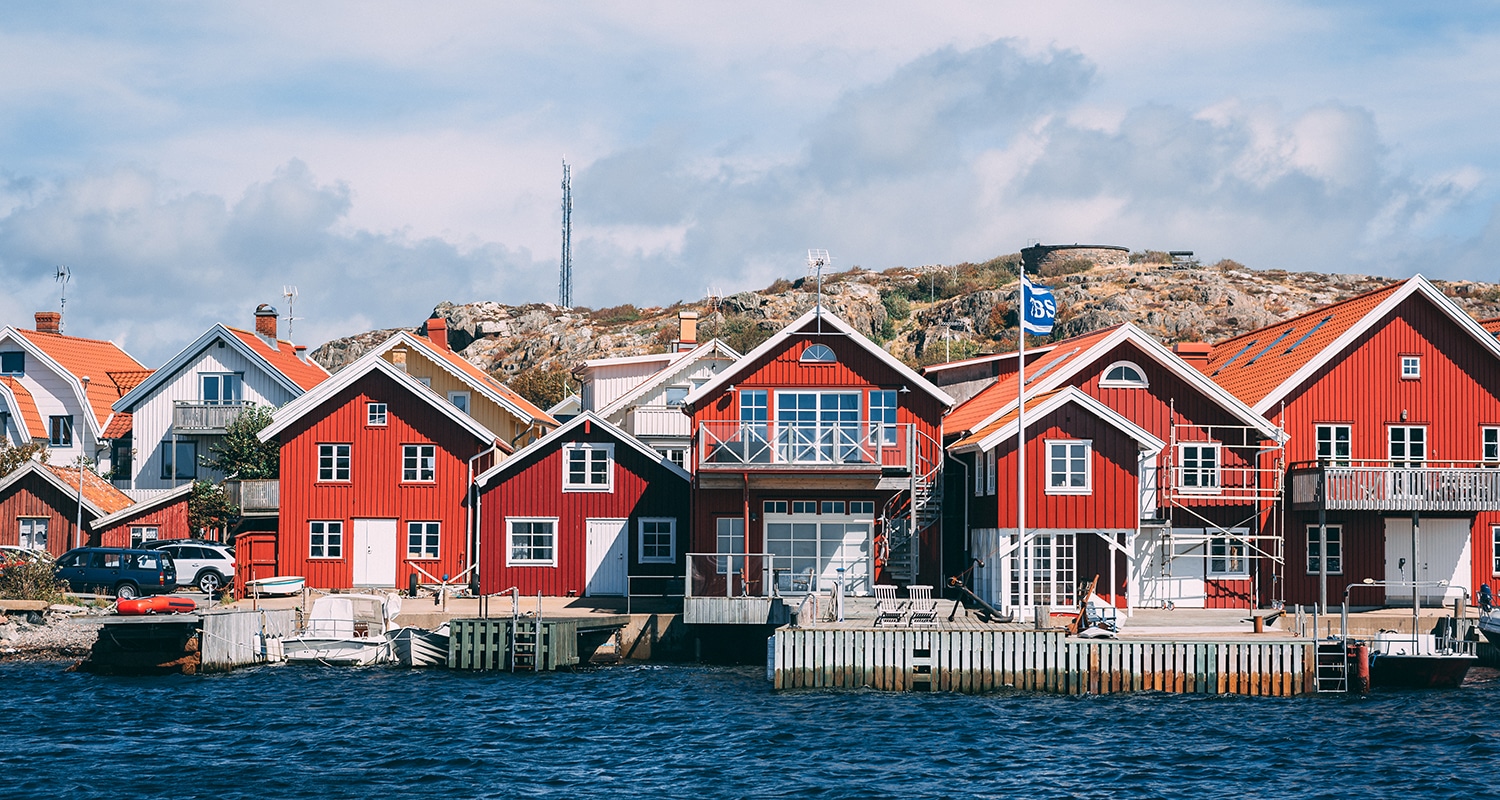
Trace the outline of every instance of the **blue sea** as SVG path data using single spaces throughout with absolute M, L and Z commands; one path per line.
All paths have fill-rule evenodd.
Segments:
M 980 696 L 816 691 L 773 693 L 760 669 L 683 666 L 622 666 L 556 674 L 525 675 L 277 666 L 199 677 L 121 678 L 68 673 L 60 663 L 0 663 L 0 796 L 24 798 L 449 798 L 704 797 L 1185 797 L 1470 798 L 1495 796 L 1494 769 L 1500 762 L 1500 681 L 1480 679 L 1459 690 L 1277 699 L 1144 694 L 1076 698 L 1015 694 Z

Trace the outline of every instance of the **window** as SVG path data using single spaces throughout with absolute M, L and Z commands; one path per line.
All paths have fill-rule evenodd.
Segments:
M 988 463 L 988 453 L 980 451 L 975 453 L 974 480 L 974 486 L 973 493 L 975 497 L 980 497 L 985 495 L 985 488 L 987 484 L 986 471 Z
M 507 520 L 508 531 L 507 566 L 556 566 L 555 551 L 556 519 L 514 518 Z
M 1220 485 L 1219 477 L 1220 461 L 1219 444 L 1206 444 L 1191 445 L 1185 444 L 1179 446 L 1179 486 L 1185 491 L 1208 492 L 1217 492 Z
M 666 389 L 665 396 L 665 404 L 668 406 L 682 406 L 689 392 L 689 387 L 685 386 L 671 386 Z
M 768 392 L 764 390 L 740 390 L 740 420 L 742 424 L 748 423 L 763 439 L 766 435 L 766 424 L 768 420 Z
M 1046 440 L 1048 482 L 1046 490 L 1048 494 L 1086 494 L 1091 492 L 1090 459 L 1091 442 L 1086 440 Z
M 309 521 L 309 558 L 332 559 L 342 558 L 343 526 L 343 521 Z
M 157 541 L 159 534 L 159 526 L 130 526 L 131 548 L 138 548 L 147 542 Z
M 117 481 L 128 481 L 132 478 L 133 456 L 132 440 L 129 436 L 110 441 L 110 449 L 111 479 Z
M 179 440 L 175 442 L 168 440 L 163 443 L 162 452 L 162 463 L 161 478 L 174 480 L 179 479 L 196 479 L 197 457 L 197 442 Z
M 1213 576 L 1228 577 L 1242 576 L 1248 577 L 1247 545 L 1244 539 L 1229 537 L 1210 537 L 1210 545 L 1209 574 Z
M 849 514 L 859 516 L 874 514 L 874 501 L 851 501 L 849 504 Z
M 1350 463 L 1351 449 L 1351 425 L 1321 424 L 1315 426 L 1317 458 L 1320 462 L 1340 466 L 1346 466 Z
M 8 411 L 0 411 L 0 444 L 8 444 L 12 441 L 9 435 L 9 431 L 11 416 Z
M 1485 467 L 1500 467 L 1500 427 L 1484 427 L 1482 431 L 1482 460 Z
M 1420 378 L 1420 356 L 1401 356 L 1401 379 L 1416 379 Z
M 232 405 L 240 403 L 242 398 L 241 379 L 238 374 L 200 374 L 201 399 L 204 404 L 211 405 Z
M 783 499 L 778 501 L 763 501 L 763 510 L 765 514 L 786 514 L 788 510 L 788 502 Z
M 1493 562 L 1493 574 L 1500 575 L 1500 525 L 1492 526 Z
M 432 380 L 430 376 L 417 377 L 418 382 L 422 384 L 424 387 L 431 388 L 431 382 Z
M 897 442 L 897 392 L 893 390 L 879 390 L 870 392 L 869 403 L 869 421 L 878 426 L 880 444 L 886 446 L 894 446 Z
M 672 463 L 681 468 L 686 469 L 686 448 L 666 448 L 662 450 L 663 455 Z
M 403 445 L 403 466 L 402 481 L 407 482 L 431 482 L 435 480 L 435 445 Z
M 716 552 L 722 554 L 736 554 L 745 552 L 744 519 L 737 517 L 721 517 L 716 519 Z M 744 568 L 744 558 L 721 554 L 718 558 L 717 570 L 718 574 L 738 573 Z
M 1389 439 L 1389 458 L 1393 467 L 1400 468 L 1421 468 L 1425 461 L 1425 426 L 1391 426 L 1388 431 Z
M 407 559 L 435 559 L 439 558 L 440 523 L 435 521 L 412 521 L 407 523 Z
M 466 414 L 470 414 L 470 393 L 462 391 L 448 392 L 448 399 L 455 407 Z
M 832 514 L 843 515 L 845 512 L 845 503 L 841 501 L 823 501 L 821 504 L 821 513 L 826 514 Z
M 985 452 L 984 457 L 986 465 L 986 480 L 985 493 L 989 496 L 993 496 L 997 494 L 998 475 L 998 451 L 994 450 Z
M 1307 574 L 1320 574 L 1320 560 L 1326 553 L 1327 559 L 1327 573 L 1333 575 L 1342 574 L 1341 556 L 1342 552 L 1342 526 L 1337 524 L 1326 525 L 1327 535 L 1326 547 L 1321 538 L 1319 525 L 1307 525 Z
M 50 416 L 49 435 L 49 441 L 52 446 L 62 447 L 71 446 L 73 442 L 73 416 Z
M 386 403 L 378 403 L 372 402 L 367 404 L 367 425 L 372 426 L 385 426 L 388 422 L 388 412 Z
M 1126 361 L 1120 361 L 1109 366 L 1098 384 L 1102 387 L 1133 388 L 1146 388 L 1148 383 L 1141 368 L 1132 362 Z
M 49 520 L 45 518 L 29 518 L 23 517 L 18 519 L 19 525 L 19 532 L 18 545 L 23 548 L 38 550 L 45 550 L 47 546 L 47 537 Z
M 318 481 L 350 481 L 350 444 L 319 444 Z
M 639 545 L 638 560 L 642 563 L 675 563 L 675 528 L 676 520 L 672 518 L 644 518 L 639 521 Z
M 815 501 L 792 501 L 791 506 L 791 514 L 817 514 L 817 509 Z
M 613 465 L 613 444 L 598 444 L 576 443 L 564 446 L 564 473 L 563 482 L 565 491 L 612 491 Z
M 9 352 L 0 353 L 0 374 L 9 375 L 24 375 L 25 371 L 25 355 L 24 351 Z
M 812 344 L 803 351 L 800 359 L 802 363 L 821 364 L 831 364 L 836 363 L 836 356 L 832 349 L 826 345 L 820 344 Z

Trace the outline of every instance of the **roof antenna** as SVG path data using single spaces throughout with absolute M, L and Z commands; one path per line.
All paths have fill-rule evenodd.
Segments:
M 818 321 L 818 333 L 822 333 L 821 321 L 822 313 L 821 293 L 823 268 L 829 264 L 831 259 L 827 250 L 823 249 L 809 249 L 808 253 L 807 262 L 810 278 L 815 273 L 817 283 L 816 314 Z
M 293 302 L 299 293 L 297 286 L 293 285 L 284 285 L 282 291 L 283 296 L 286 300 L 287 312 L 287 341 L 294 341 L 292 334 L 292 322 L 297 319 L 292 313 L 292 308 Z
M 571 234 L 572 230 L 571 215 L 573 206 L 571 188 L 571 173 L 569 165 L 564 158 L 562 163 L 563 173 L 561 186 L 562 192 L 561 208 L 562 212 L 562 245 L 559 275 L 559 305 L 565 309 L 571 308 L 573 301 L 572 288 L 573 258 L 571 243 Z
M 64 332 L 65 319 L 66 293 L 66 288 L 71 278 L 71 272 L 70 268 L 64 265 L 57 265 L 55 275 L 55 281 L 62 285 L 60 296 L 60 307 L 58 329 L 59 335 Z

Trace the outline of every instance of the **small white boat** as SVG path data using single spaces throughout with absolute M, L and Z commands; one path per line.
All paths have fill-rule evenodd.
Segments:
M 245 586 L 246 594 L 254 594 L 262 596 L 287 596 L 299 594 L 303 591 L 305 583 L 304 576 L 278 576 L 246 581 Z
M 1477 624 L 1478 629 L 1491 644 L 1500 647 L 1500 609 L 1495 609 L 1481 614 Z
M 447 665 L 449 648 L 450 632 L 449 626 L 446 622 L 433 631 L 414 627 L 399 627 L 389 635 L 396 662 L 405 667 L 439 667 Z
M 333 666 L 364 666 L 394 661 L 392 644 L 388 635 L 394 628 L 393 618 L 399 613 L 400 598 L 394 595 L 386 596 L 359 594 L 321 596 L 315 601 L 304 628 L 295 635 L 283 640 L 284 659 L 291 663 L 316 663 Z

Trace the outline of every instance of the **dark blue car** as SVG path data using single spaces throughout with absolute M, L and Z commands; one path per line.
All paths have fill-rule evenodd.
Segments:
M 61 556 L 56 563 L 56 576 L 68 584 L 70 591 L 77 593 L 111 593 L 120 599 L 130 599 L 141 595 L 173 592 L 177 587 L 176 568 L 171 556 L 160 551 L 97 547 L 84 547 L 71 550 Z

